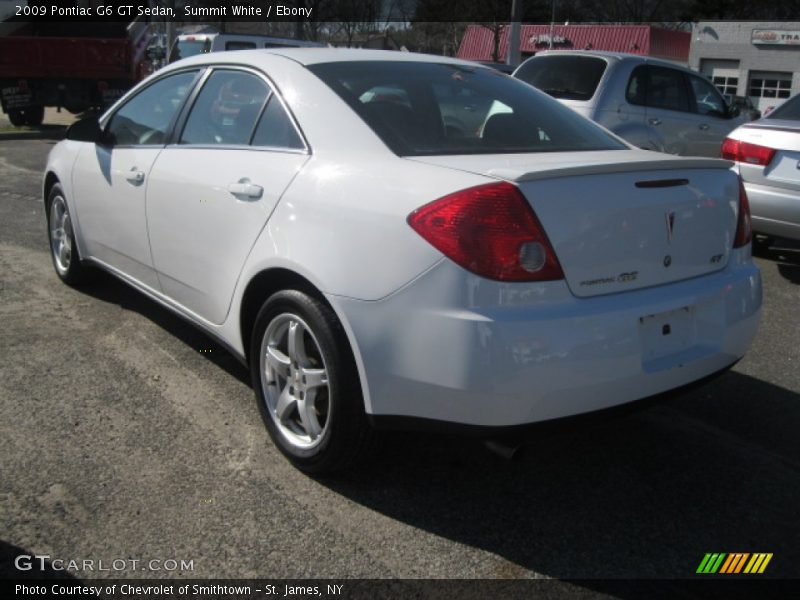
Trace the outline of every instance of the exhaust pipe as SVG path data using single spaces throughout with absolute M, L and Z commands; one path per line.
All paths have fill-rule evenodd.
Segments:
M 519 458 L 522 453 L 522 444 L 516 443 L 508 443 L 497 440 L 492 440 L 490 439 L 483 442 L 485 446 L 489 451 L 502 458 L 509 461 L 513 461 Z

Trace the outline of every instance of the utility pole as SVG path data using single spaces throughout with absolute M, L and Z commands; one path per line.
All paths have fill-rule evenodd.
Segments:
M 294 38 L 300 40 L 304 39 L 304 30 L 303 23 L 300 19 L 294 23 Z M 296 0 L 296 6 L 299 8 L 305 8 L 305 0 Z
M 168 56 L 175 42 L 175 27 L 174 20 L 170 18 L 166 17 L 165 20 L 165 28 L 167 49 L 166 50 Z M 171 12 L 174 14 L 175 3 L 174 0 L 167 0 L 167 6 L 173 10 Z
M 512 5 L 510 29 L 510 36 L 508 49 L 506 57 L 506 64 L 512 66 L 517 66 L 520 61 L 520 38 L 521 22 L 522 4 L 523 0 L 512 0 Z

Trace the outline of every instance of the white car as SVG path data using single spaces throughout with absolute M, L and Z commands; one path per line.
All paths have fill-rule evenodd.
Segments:
M 800 240 L 800 95 L 795 95 L 765 117 L 742 126 L 732 132 L 721 146 L 721 157 L 735 161 L 752 206 L 753 229 L 757 232 L 772 237 L 780 237 Z
M 56 273 L 69 285 L 82 282 L 90 265 L 103 268 L 216 337 L 247 365 L 266 426 L 279 449 L 298 467 L 316 473 L 342 468 L 361 453 L 375 426 L 476 426 L 485 432 L 608 408 L 676 388 L 726 369 L 743 356 L 757 331 L 761 302 L 761 275 L 751 259 L 748 202 L 729 161 L 658 156 L 632 147 L 532 87 L 489 68 L 439 56 L 359 50 L 276 49 L 202 55 L 173 64 L 141 83 L 98 119 L 79 121 L 50 153 L 43 185 Z M 490 116 L 477 132 L 446 126 L 439 104 L 466 97 L 486 112 L 498 102 L 509 110 Z

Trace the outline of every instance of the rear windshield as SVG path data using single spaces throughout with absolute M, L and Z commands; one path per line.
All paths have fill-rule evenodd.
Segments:
M 776 109 L 767 115 L 767 119 L 799 120 L 800 120 L 800 95 L 797 95 L 788 100 Z
M 310 65 L 309 69 L 334 90 L 373 130 L 399 156 L 516 153 L 625 149 L 624 145 L 595 125 L 557 102 L 515 79 L 489 68 L 418 62 L 361 61 Z
M 607 66 L 606 61 L 600 58 L 587 56 L 564 55 L 535 57 L 523 63 L 513 75 L 556 98 L 586 101 L 592 98 Z

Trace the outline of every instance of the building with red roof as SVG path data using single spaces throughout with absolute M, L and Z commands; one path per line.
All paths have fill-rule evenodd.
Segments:
M 689 32 L 671 30 L 645 24 L 623 25 L 596 24 L 556 25 L 541 24 L 521 24 L 520 47 L 522 60 L 550 47 L 552 34 L 552 50 L 567 49 L 582 49 L 629 53 L 650 56 L 682 63 L 688 63 L 691 36 Z M 463 37 L 457 55 L 465 60 L 492 61 L 496 35 L 490 28 L 480 25 L 469 25 Z M 497 61 L 504 62 L 508 51 L 510 27 L 505 26 L 500 33 Z

